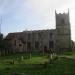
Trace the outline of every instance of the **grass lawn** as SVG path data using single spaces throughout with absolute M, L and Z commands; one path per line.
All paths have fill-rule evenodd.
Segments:
M 29 55 L 21 54 L 13 54 L 15 55 L 1 56 L 0 59 L 0 75 L 75 75 L 75 60 L 65 58 L 61 57 L 60 57 L 51 64 L 48 64 L 47 67 L 45 67 L 42 65 L 38 65 L 36 64 L 41 64 L 48 61 L 48 58 L 46 54 L 45 56 L 39 55 L 32 55 L 31 59 L 30 60 Z M 13 60 L 14 60 L 14 64 L 9 63 Z M 23 60 L 21 60 L 21 58 L 23 55 Z M 70 56 L 75 54 L 73 53 L 74 54 L 70 54 Z

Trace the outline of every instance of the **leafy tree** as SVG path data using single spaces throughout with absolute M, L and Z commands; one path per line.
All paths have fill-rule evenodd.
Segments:
M 4 37 L 3 39 L 3 34 L 0 34 L 0 55 L 4 55 L 8 53 L 10 45 Z
M 3 34 L 0 33 L 0 51 L 3 47 Z
M 4 34 L 0 33 L 0 40 L 3 40 L 3 35 Z
M 3 35 L 4 34 L 0 33 L 0 53 L 2 56 L 3 48 L 4 48 L 3 45 Z

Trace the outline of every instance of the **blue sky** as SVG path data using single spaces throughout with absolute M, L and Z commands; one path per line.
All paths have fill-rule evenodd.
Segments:
M 26 30 L 35 30 L 50 29 L 54 29 L 55 27 L 55 8 L 59 14 L 60 11 L 61 13 L 63 12 L 67 12 L 67 11 L 69 7 L 70 15 L 71 28 L 72 32 L 71 31 L 72 35 L 72 40 L 74 40 L 75 42 L 75 0 L 0 0 L 0 16 L 2 16 L 2 23 L 1 30 L 4 35 L 5 35 L 11 32 L 18 32 Z

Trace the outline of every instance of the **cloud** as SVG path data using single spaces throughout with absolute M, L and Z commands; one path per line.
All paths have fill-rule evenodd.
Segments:
M 40 21 L 39 20 L 41 19 L 41 21 L 46 21 L 46 24 L 47 24 L 47 22 L 48 22 L 48 24 L 50 23 L 48 21 L 50 21 L 53 20 L 53 23 L 55 19 L 54 19 L 55 17 L 54 17 L 54 11 L 55 11 L 55 8 L 59 12 L 66 10 L 72 6 L 72 3 L 75 3 L 75 1 L 74 0 L 28 0 L 23 2 L 23 4 L 22 4 L 22 9 L 21 9 L 24 12 L 23 15 L 25 15 L 26 18 L 29 20 L 30 19 L 35 21 L 35 20 L 38 20 L 40 25 Z M 27 16 L 26 16 L 27 15 Z M 28 15 L 29 15 L 29 16 Z M 54 18 L 53 17 L 54 17 Z M 54 23 L 53 24 L 54 24 Z
M 29 8 L 31 8 L 34 12 L 38 13 L 39 11 L 39 13 L 48 9 L 48 10 L 51 9 L 61 8 L 63 6 L 71 3 L 73 1 L 71 0 L 28 0 L 28 4 Z
M 72 26 L 72 34 L 73 40 L 75 36 L 74 33 L 75 25 L 74 27 L 75 23 L 75 20 L 74 22 L 75 18 L 75 1 L 73 0 L 0 0 L 0 16 L 4 17 L 3 18 L 3 25 L 2 23 L 3 27 L 3 32 L 5 32 L 3 33 L 8 32 L 6 33 L 15 31 L 21 31 L 27 28 L 28 29 L 32 30 L 35 29 L 33 30 L 38 29 L 44 29 L 55 28 L 55 8 L 59 14 L 60 11 L 61 12 L 67 11 L 68 8 L 70 8 L 70 16 L 71 16 L 70 18 Z M 5 29 L 6 27 L 7 29 L 7 30 Z

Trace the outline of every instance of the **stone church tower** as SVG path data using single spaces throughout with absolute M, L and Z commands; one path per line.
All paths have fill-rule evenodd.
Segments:
M 69 11 L 67 12 L 69 13 L 65 13 L 61 14 L 62 13 L 57 14 L 55 10 L 56 22 L 56 48 L 59 52 L 60 49 L 60 52 L 64 50 L 66 51 L 67 50 L 71 50 L 71 31 L 70 24 Z

